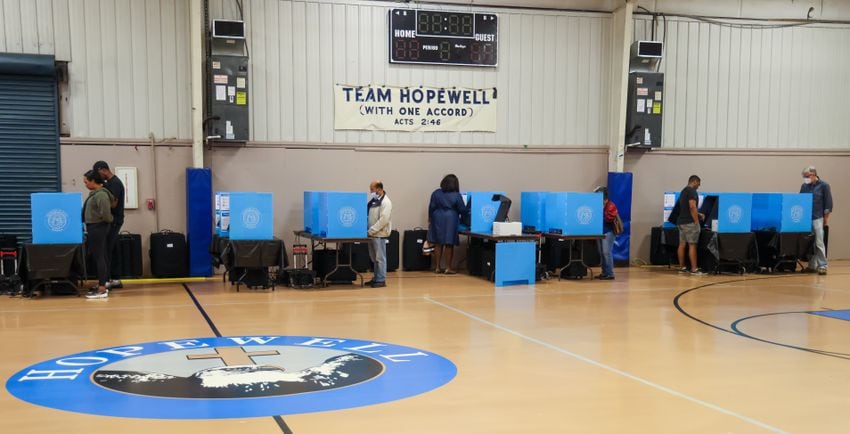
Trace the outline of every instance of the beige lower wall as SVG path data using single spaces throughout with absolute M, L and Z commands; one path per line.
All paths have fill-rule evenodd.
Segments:
M 426 225 L 428 203 L 431 192 L 436 189 L 445 174 L 452 173 L 458 175 L 463 191 L 503 191 L 515 201 L 511 211 L 511 219 L 520 220 L 520 191 L 561 189 L 568 190 L 588 190 L 603 182 L 606 176 L 607 154 L 604 150 L 593 153 L 547 154 L 419 152 L 377 152 L 346 150 L 323 150 L 268 148 L 218 148 L 207 156 L 213 170 L 214 190 L 257 190 L 274 192 L 275 234 L 291 243 L 293 230 L 302 228 L 303 190 L 328 190 L 359 191 L 365 194 L 372 179 L 381 179 L 393 203 L 393 226 L 400 231 Z
M 112 167 L 124 166 L 137 167 L 139 209 L 132 210 L 128 209 L 125 213 L 125 223 L 121 230 L 142 235 L 144 273 L 149 276 L 149 262 L 147 258 L 149 234 L 162 229 L 168 229 L 185 233 L 186 221 L 185 194 L 185 168 L 192 165 L 192 155 L 190 146 L 156 146 L 156 176 L 154 176 L 154 165 L 152 148 L 146 143 L 138 146 L 111 145 L 61 145 L 61 156 L 62 190 L 68 192 L 83 192 L 84 196 L 88 193 L 82 182 L 82 175 L 98 160 L 104 160 Z M 156 211 L 149 210 L 144 206 L 147 198 L 156 198 Z M 154 181 L 158 190 L 156 195 Z
M 206 150 L 205 162 L 213 171 L 214 191 L 270 191 L 275 193 L 275 234 L 291 245 L 294 231 L 302 225 L 302 191 L 307 190 L 342 190 L 366 192 L 370 181 L 378 177 L 382 180 L 394 204 L 393 225 L 399 231 L 426 224 L 428 199 L 444 174 L 455 173 L 460 178 L 462 190 L 501 190 L 513 199 L 512 219 L 519 220 L 520 191 L 537 190 L 587 191 L 606 181 L 607 155 L 605 151 L 546 153 L 487 153 L 430 151 L 422 152 L 298 149 L 275 147 L 233 148 Z M 841 204 L 850 203 L 850 194 L 844 186 L 850 184 L 850 172 L 846 168 L 850 156 L 760 155 L 698 155 L 682 153 L 653 152 L 628 154 L 625 169 L 634 173 L 632 240 L 631 257 L 649 261 L 649 229 L 662 219 L 663 191 L 680 189 L 692 173 L 702 176 L 702 188 L 707 191 L 798 191 L 800 183 L 799 171 L 806 165 L 814 164 L 833 188 L 837 217 L 831 223 L 830 258 L 850 258 L 850 237 L 841 217 Z M 84 191 L 80 176 L 96 160 L 103 159 L 113 166 L 134 166 L 138 168 L 140 209 L 127 211 L 124 230 L 143 235 L 143 251 L 147 252 L 148 235 L 160 228 L 185 232 L 185 168 L 191 165 L 191 149 L 184 146 L 156 146 L 158 195 L 154 194 L 153 155 L 150 146 L 140 142 L 140 146 L 62 145 L 63 191 Z M 156 198 L 158 221 L 155 213 L 144 208 L 146 198 Z

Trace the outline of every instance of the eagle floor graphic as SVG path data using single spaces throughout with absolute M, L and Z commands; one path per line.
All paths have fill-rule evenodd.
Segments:
M 455 364 L 437 354 L 414 348 L 370 341 L 321 337 L 291 336 L 244 336 L 238 337 L 203 338 L 137 344 L 70 355 L 36 364 L 20 371 L 7 381 L 6 386 L 11 394 L 26 402 L 62 410 L 110 416 L 176 419 L 206 419 L 271 416 L 343 409 L 392 401 L 430 391 L 449 382 L 458 373 Z

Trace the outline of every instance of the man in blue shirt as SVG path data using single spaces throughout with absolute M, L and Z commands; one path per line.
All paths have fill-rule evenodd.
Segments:
M 809 166 L 802 171 L 803 183 L 799 193 L 810 193 L 813 195 L 812 218 L 813 231 L 815 235 L 815 249 L 814 254 L 808 263 L 808 272 L 816 272 L 820 275 L 826 275 L 828 266 L 824 241 L 824 227 L 828 225 L 828 220 L 833 208 L 833 204 L 830 186 L 818 177 L 816 168 L 813 166 Z

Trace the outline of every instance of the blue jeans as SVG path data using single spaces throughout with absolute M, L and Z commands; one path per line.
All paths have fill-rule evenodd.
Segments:
M 827 268 L 828 264 L 826 256 L 826 250 L 824 240 L 824 225 L 823 218 L 812 220 L 813 231 L 815 236 L 815 243 L 814 254 L 807 265 L 809 269 Z
M 609 276 L 614 276 L 613 251 L 615 237 L 613 232 L 606 232 L 604 239 L 600 240 L 600 249 L 602 256 L 601 261 L 602 275 Z
M 385 282 L 387 268 L 386 247 L 386 239 L 378 237 L 371 237 L 368 247 L 370 258 L 374 265 L 373 273 L 374 271 L 373 282 Z

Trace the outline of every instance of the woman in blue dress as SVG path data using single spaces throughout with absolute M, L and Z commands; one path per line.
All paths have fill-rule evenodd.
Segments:
M 428 241 L 434 245 L 434 254 L 435 272 L 439 274 L 457 274 L 452 268 L 453 248 L 459 244 L 458 227 L 461 216 L 467 216 L 469 212 L 459 191 L 459 180 L 453 173 L 444 177 L 440 184 L 440 188 L 432 193 L 429 206 L 429 222 Z M 445 259 L 445 268 L 442 267 L 441 259 Z

